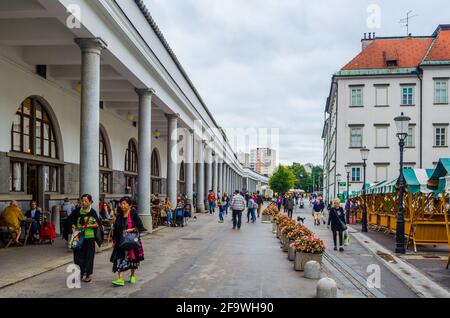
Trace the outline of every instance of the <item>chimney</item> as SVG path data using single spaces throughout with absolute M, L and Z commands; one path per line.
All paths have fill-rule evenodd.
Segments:
M 364 38 L 361 40 L 362 44 L 362 51 L 364 51 L 375 39 L 375 33 L 373 33 L 369 32 L 367 37 L 367 33 L 364 33 Z

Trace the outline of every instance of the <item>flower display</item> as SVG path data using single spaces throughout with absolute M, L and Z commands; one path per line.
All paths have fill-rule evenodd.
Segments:
M 290 246 L 292 247 L 298 252 L 313 254 L 323 254 L 325 251 L 325 245 L 323 241 L 319 237 L 314 234 L 312 234 L 307 236 L 303 236 L 294 241 Z
M 271 204 L 263 211 L 263 215 L 275 216 L 279 214 L 279 211 L 276 205 L 272 204 Z
M 289 220 L 289 217 L 286 215 L 284 215 L 280 213 L 281 214 L 277 214 L 274 218 L 274 222 L 279 225 L 284 221 Z
M 305 226 L 301 224 L 297 224 L 292 231 L 290 231 L 287 235 L 290 241 L 291 240 L 296 240 L 303 236 L 308 236 L 314 233 Z
M 294 230 L 295 230 L 296 226 L 296 224 L 294 223 L 290 223 L 288 224 L 281 229 L 281 233 L 285 235 L 289 236 L 289 233 Z

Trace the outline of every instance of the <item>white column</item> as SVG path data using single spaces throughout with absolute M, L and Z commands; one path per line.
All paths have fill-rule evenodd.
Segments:
M 168 121 L 168 133 L 167 140 L 168 138 L 167 149 L 167 197 L 172 201 L 172 206 L 176 206 L 177 198 L 177 180 L 178 146 L 178 134 L 177 123 L 179 115 L 175 114 L 166 114 Z
M 214 191 L 216 194 L 217 196 L 218 190 L 219 179 L 218 172 L 218 155 L 217 152 L 213 158 L 213 162 L 214 176 L 214 180 L 213 185 Z
M 93 207 L 97 209 L 99 202 L 99 147 L 100 103 L 100 58 L 102 50 L 106 48 L 106 43 L 99 38 L 76 38 L 75 43 L 80 47 L 82 55 L 81 62 L 81 84 L 82 88 L 81 93 L 80 136 L 80 171 L 79 175 L 80 185 L 80 195 L 84 194 L 88 194 L 92 195 L 93 201 Z
M 221 160 L 219 157 L 217 160 L 217 180 L 217 193 L 221 195 L 223 194 L 222 181 L 222 165 Z
M 145 228 L 150 232 L 153 230 L 151 211 L 151 135 L 151 108 L 152 95 L 154 94 L 154 90 L 150 89 L 135 89 L 139 97 L 139 114 L 138 137 L 138 176 L 139 180 L 138 187 L 138 212 L 143 222 Z
M 222 160 L 220 173 L 221 175 L 221 185 L 220 187 L 222 195 L 223 195 L 224 192 L 226 192 L 225 181 L 225 162 L 223 161 Z
M 193 130 L 188 130 L 187 129 L 185 139 L 186 137 L 186 161 L 185 165 L 186 171 L 186 193 L 188 201 L 192 208 L 193 196 L 194 173 L 194 163 L 193 140 Z
M 206 165 L 207 177 L 206 190 L 207 194 L 205 195 L 208 195 L 210 190 L 212 190 L 213 184 L 213 178 L 212 159 L 212 150 L 208 147 L 204 150 L 206 150 L 206 158 L 207 156 Z
M 197 167 L 198 167 L 197 178 L 197 201 L 196 212 L 199 213 L 204 213 L 205 211 L 204 201 L 205 195 L 205 182 L 204 184 L 205 176 L 205 162 L 204 141 L 202 140 L 197 140 L 197 145 L 196 149 L 198 152 L 198 157 L 199 161 Z

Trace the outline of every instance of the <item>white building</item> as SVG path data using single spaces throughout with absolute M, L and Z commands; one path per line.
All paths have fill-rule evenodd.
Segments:
M 268 148 L 258 148 L 256 149 L 252 149 L 250 155 L 250 169 L 251 169 L 263 175 L 270 176 L 272 175 L 277 166 L 277 159 L 276 150 Z
M 239 152 L 237 154 L 239 162 L 245 167 L 248 168 L 250 167 L 250 155 L 249 153 Z
M 0 182 L 0 212 L 10 199 L 18 200 L 24 209 L 29 207 L 29 201 L 35 200 L 46 210 L 59 203 L 66 197 L 74 199 L 83 193 L 93 194 L 96 208 L 100 197 L 110 201 L 125 195 L 137 195 L 139 211 L 148 229 L 152 228 L 150 209 L 150 194 L 159 193 L 175 202 L 178 193 L 186 193 L 190 201 L 197 192 L 199 212 L 203 210 L 203 200 L 210 188 L 218 192 L 231 192 L 249 184 L 253 191 L 269 180 L 243 168 L 237 159 L 224 132 L 218 125 L 158 28 L 142 1 L 120 0 L 31 0 L 23 1 L 3 0 L 0 10 L 0 175 L 5 182 Z M 74 18 L 68 9 L 81 13 L 79 19 Z
M 336 175 L 342 175 L 342 182 L 346 182 L 346 165 L 351 165 L 350 182 L 350 192 L 362 190 L 363 172 L 360 149 L 365 146 L 370 149 L 367 171 L 367 183 L 374 183 L 397 177 L 399 173 L 399 148 L 394 119 L 402 113 L 412 118 L 404 156 L 405 166 L 413 168 L 433 168 L 441 157 L 448 157 L 448 133 L 450 121 L 449 89 L 450 67 L 450 25 L 442 25 L 431 36 L 415 37 L 375 38 L 370 35 L 362 40 L 363 51 L 333 76 L 329 95 L 326 106 L 323 134 L 324 146 L 324 177 L 325 199 L 330 199 L 340 193 L 346 192 L 346 187 L 338 188 Z

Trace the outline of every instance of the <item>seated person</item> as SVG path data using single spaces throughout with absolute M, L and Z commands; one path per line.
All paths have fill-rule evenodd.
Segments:
M 112 220 L 114 217 L 114 213 L 111 208 L 109 204 L 105 204 L 104 203 L 103 208 L 100 213 L 101 219 L 104 220 Z
M 41 211 L 39 207 L 38 209 L 37 202 L 32 200 L 31 205 L 31 209 L 27 211 L 25 215 L 27 219 L 31 219 L 32 221 L 30 236 L 32 240 L 38 240 L 38 236 L 40 228 L 40 221 Z
M 14 232 L 15 236 L 15 244 L 21 245 L 19 241 L 22 232 L 20 222 L 26 219 L 21 210 L 17 201 L 11 201 L 10 205 L 4 209 L 3 213 L 0 217 L 0 225 L 8 227 Z

